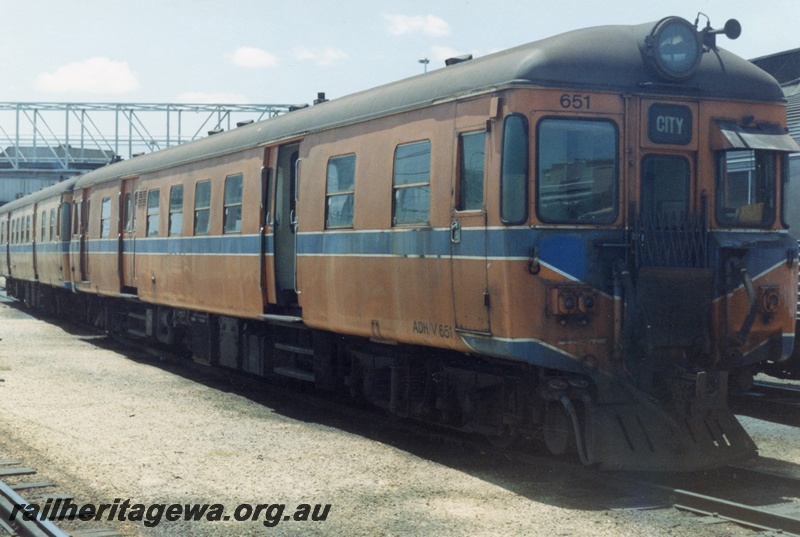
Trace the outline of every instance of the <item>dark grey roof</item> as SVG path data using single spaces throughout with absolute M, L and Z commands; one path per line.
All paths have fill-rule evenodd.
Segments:
M 753 101 L 782 102 L 785 96 L 773 78 L 749 62 L 721 49 L 704 54 L 696 74 L 681 83 L 666 83 L 648 66 L 644 56 L 644 40 L 656 23 L 634 26 L 605 26 L 578 30 L 465 62 L 303 109 L 191 143 L 142 156 L 86 173 L 78 183 L 79 187 L 120 177 L 131 176 L 257 146 L 268 142 L 425 106 L 440 101 L 506 87 L 519 86 L 553 87 L 583 91 L 596 90 L 638 94 L 671 94 Z

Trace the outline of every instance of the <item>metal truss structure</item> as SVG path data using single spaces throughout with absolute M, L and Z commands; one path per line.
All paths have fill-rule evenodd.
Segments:
M 239 124 L 269 118 L 288 111 L 292 105 L 268 104 L 222 104 L 42 103 L 36 102 L 14 103 L 0 103 L 0 177 L 19 177 L 33 173 L 58 173 L 62 176 L 71 175 L 118 160 L 184 143 L 207 135 L 209 131 L 232 128 Z

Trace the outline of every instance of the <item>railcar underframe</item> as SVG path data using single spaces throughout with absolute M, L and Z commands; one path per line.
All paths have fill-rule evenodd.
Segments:
M 727 373 L 688 375 L 671 396 L 676 413 L 668 412 L 620 376 L 595 379 L 548 368 L 444 350 L 378 341 L 310 329 L 298 322 L 243 319 L 143 303 L 135 299 L 100 297 L 12 279 L 7 282 L 8 294 L 41 311 L 94 326 L 108 332 L 162 346 L 202 364 L 229 368 L 276 381 L 290 379 L 311 383 L 318 389 L 341 394 L 385 410 L 392 415 L 430 423 L 452 430 L 483 435 L 496 445 L 524 444 L 529 448 L 544 448 L 554 454 L 576 453 L 585 464 L 599 463 L 606 469 L 684 470 L 713 466 L 715 456 L 724 451 L 724 457 L 747 457 L 756 453 L 755 445 L 727 407 Z M 82 312 L 82 318 L 76 319 L 75 312 Z

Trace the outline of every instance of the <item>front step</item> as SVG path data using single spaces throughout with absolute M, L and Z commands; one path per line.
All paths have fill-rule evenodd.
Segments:
M 587 413 L 587 450 L 590 460 L 600 462 L 601 469 L 635 471 L 693 471 L 719 467 L 757 457 L 757 447 L 729 408 L 711 408 L 682 417 L 666 412 L 655 405 L 640 402 L 616 405 L 591 405 Z

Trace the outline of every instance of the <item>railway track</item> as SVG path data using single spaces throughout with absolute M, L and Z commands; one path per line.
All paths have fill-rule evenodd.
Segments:
M 800 535 L 800 479 L 739 466 L 719 470 L 712 477 L 691 475 L 665 480 L 658 478 L 651 483 L 655 491 L 666 495 L 670 504 L 675 508 L 720 520 L 728 521 L 759 531 L 769 531 L 784 535 Z
M 793 426 L 800 426 L 800 385 L 763 381 L 756 381 L 750 391 L 732 394 L 729 403 L 735 413 Z
M 53 482 L 40 479 L 28 481 L 37 473 L 35 469 L 25 466 L 19 460 L 0 460 L 0 537 L 8 536 L 13 537 L 122 537 L 118 531 L 102 528 L 74 528 L 64 529 L 70 522 L 56 524 L 55 517 L 40 516 L 24 517 L 18 507 L 35 503 L 42 506 L 49 502 L 56 505 L 61 502 L 75 499 L 70 495 L 51 492 L 54 486 Z

